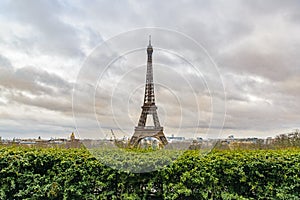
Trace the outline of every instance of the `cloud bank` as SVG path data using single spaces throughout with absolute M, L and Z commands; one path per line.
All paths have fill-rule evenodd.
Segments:
M 300 2 L 296 0 L 282 1 L 277 0 L 253 1 L 206 1 L 175 1 L 171 2 L 151 1 L 144 2 L 132 1 L 113 2 L 107 1 L 95 1 L 89 4 L 83 1 L 1 1 L 0 7 L 0 134 L 3 138 L 24 137 L 65 137 L 75 130 L 72 109 L 72 90 L 85 59 L 102 42 L 120 33 L 143 27 L 160 27 L 181 32 L 191 37 L 206 49 L 218 66 L 223 80 L 227 99 L 226 103 L 227 111 L 222 138 L 232 133 L 238 137 L 267 137 L 299 127 L 300 99 L 300 20 Z M 156 86 L 156 96 L 162 123 L 170 134 L 177 129 L 179 121 L 178 116 L 180 112 L 184 112 L 184 121 L 181 134 L 187 133 L 186 137 L 193 137 L 193 127 L 198 126 L 199 136 L 208 129 L 211 112 L 210 97 L 203 81 L 192 73 L 184 75 L 199 92 L 197 98 L 201 104 L 200 123 L 192 123 L 195 116 L 193 110 L 193 97 L 187 88 L 188 84 L 177 87 L 175 83 L 180 79 L 181 69 L 185 70 L 183 62 L 170 54 L 157 50 L 154 55 L 155 78 L 158 82 L 164 79 L 164 85 L 172 87 L 174 94 L 162 86 Z M 130 134 L 138 119 L 142 102 L 144 76 L 146 60 L 145 51 L 142 50 L 118 60 L 117 65 L 121 69 L 107 73 L 107 80 L 118 80 L 123 73 L 131 67 L 137 67 L 136 71 L 122 78 L 122 83 L 114 93 L 113 104 L 117 114 L 126 113 L 127 118 L 120 118 L 118 123 Z M 96 89 L 96 112 L 106 134 L 110 134 L 108 129 L 117 127 L 111 117 L 110 96 L 106 95 L 115 85 L 108 85 Z M 78 108 L 85 126 L 90 127 L 90 110 L 83 105 Z M 145 48 L 148 40 L 141 35 L 121 43 L 119 48 L 144 41 Z M 182 46 L 176 39 L 170 38 L 153 38 L 154 47 L 160 44 L 159 40 Z M 94 88 L 87 86 L 82 91 L 82 100 L 85 100 L 84 92 Z M 181 97 L 181 105 L 184 109 L 180 111 L 176 97 Z M 206 78 L 214 82 L 215 77 L 206 75 Z M 105 66 L 95 63 L 96 70 Z M 116 131 L 121 138 L 125 132 Z M 191 57 L 196 56 L 194 52 L 189 52 Z M 176 69 L 167 76 L 172 68 Z M 91 68 L 91 77 L 95 71 Z M 126 107 L 122 100 L 126 98 Z M 113 48 L 109 53 L 116 53 Z M 218 90 L 214 95 L 218 98 Z

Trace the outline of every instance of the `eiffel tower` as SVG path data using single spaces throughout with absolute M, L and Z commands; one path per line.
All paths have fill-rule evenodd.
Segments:
M 146 138 L 147 137 L 152 137 L 158 139 L 165 146 L 168 142 L 163 132 L 163 127 L 160 126 L 160 124 L 157 113 L 157 107 L 155 104 L 154 87 L 153 78 L 152 57 L 153 49 L 151 45 L 151 36 L 149 36 L 149 44 L 147 48 L 147 68 L 146 79 L 144 99 L 144 103 L 142 107 L 142 112 L 137 127 L 135 127 L 134 133 L 130 141 L 130 146 L 136 147 L 142 139 Z M 147 117 L 148 115 L 152 115 L 154 124 L 154 126 L 146 126 Z

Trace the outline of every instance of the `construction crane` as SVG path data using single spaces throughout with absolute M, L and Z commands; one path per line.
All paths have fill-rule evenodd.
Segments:
M 111 128 L 111 132 L 114 139 L 114 141 L 116 141 L 116 137 L 112 129 Z

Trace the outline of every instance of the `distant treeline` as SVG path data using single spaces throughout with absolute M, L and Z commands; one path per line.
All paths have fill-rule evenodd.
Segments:
M 285 148 L 286 147 L 300 147 L 300 134 L 299 130 L 296 130 L 295 132 L 287 134 L 282 134 L 275 137 L 274 142 L 274 146 L 279 147 Z
M 249 150 L 253 150 L 258 149 L 256 150 L 263 149 L 277 149 L 294 148 L 292 147 L 300 148 L 300 134 L 299 129 L 295 131 L 287 134 L 282 134 L 278 135 L 274 138 L 262 139 L 257 139 L 253 141 L 248 142 L 244 140 L 221 140 L 217 142 L 214 149 L 222 150 L 231 149 L 239 149 L 244 150 L 242 149 Z M 198 146 L 199 150 L 202 146 Z M 194 149 L 198 149 L 196 148 L 194 147 Z

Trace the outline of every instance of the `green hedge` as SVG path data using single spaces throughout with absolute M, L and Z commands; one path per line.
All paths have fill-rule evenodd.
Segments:
M 8 147 L 0 147 L 0 199 L 119 199 L 300 199 L 300 150 L 296 149 L 279 150 L 237 151 L 214 151 L 202 157 L 197 151 L 188 151 L 171 165 L 155 172 L 137 174 L 115 170 L 100 163 L 85 149 L 67 149 Z

